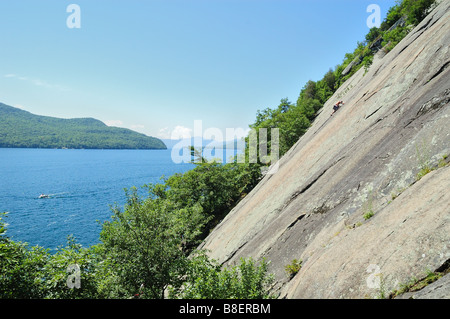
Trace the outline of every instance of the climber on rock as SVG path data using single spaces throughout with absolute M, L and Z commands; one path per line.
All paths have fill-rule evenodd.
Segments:
M 333 107 L 333 111 L 334 110 L 331 114 L 331 117 L 341 106 L 342 105 L 345 103 L 342 101 L 337 102 Z

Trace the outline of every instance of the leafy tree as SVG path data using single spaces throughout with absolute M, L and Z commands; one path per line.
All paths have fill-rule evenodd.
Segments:
M 235 162 L 224 164 L 213 162 L 199 164 L 193 169 L 182 174 L 175 174 L 164 181 L 164 186 L 159 186 L 149 185 L 150 196 L 154 198 L 163 198 L 172 204 L 174 209 L 178 209 L 190 207 L 197 205 L 202 209 L 204 215 L 207 219 L 203 233 L 205 235 L 230 211 L 241 198 L 243 194 L 248 193 L 256 184 L 260 175 L 254 171 L 250 163 L 240 164 Z
M 317 84 L 317 97 L 319 98 L 314 101 L 318 101 L 320 105 L 320 107 L 324 104 L 325 104 L 328 99 L 334 94 L 334 88 L 330 87 L 325 81 L 318 81 Z M 317 107 L 314 108 L 317 109 Z
M 280 105 L 278 106 L 278 110 L 280 113 L 284 113 L 288 112 L 291 107 L 291 104 L 287 98 L 285 98 L 280 101 Z
M 44 298 L 57 299 L 89 299 L 98 297 L 97 286 L 97 273 L 101 260 L 99 255 L 95 253 L 95 246 L 88 248 L 83 248 L 81 244 L 77 243 L 73 236 L 68 236 L 66 247 L 58 247 L 54 253 L 49 255 L 45 263 L 40 272 L 39 280 L 40 289 L 44 295 Z M 75 282 L 70 281 L 72 276 Z
M 49 256 L 48 250 L 38 247 L 34 247 L 29 249 L 27 245 L 19 242 L 14 242 L 6 236 L 6 225 L 5 221 L 6 213 L 0 214 L 0 298 L 16 298 L 20 299 L 39 298 L 45 297 L 40 288 L 40 271 L 45 264 Z
M 6 237 L 6 226 L 3 219 L 4 213 L 0 215 L 0 298 L 6 298 L 11 299 L 15 298 L 24 299 L 49 298 L 53 299 L 84 298 L 94 298 L 98 297 L 96 285 L 98 279 L 96 270 L 99 263 L 98 255 L 92 252 L 92 248 L 85 249 L 75 242 L 74 238 L 69 235 L 67 247 L 58 247 L 56 252 L 52 254 L 50 250 L 37 246 L 29 248 L 27 243 L 16 242 Z M 77 265 L 80 270 L 80 286 L 69 288 L 67 282 L 69 275 L 68 270 L 70 265 Z
M 370 44 L 381 35 L 381 31 L 380 28 L 374 27 L 372 28 L 371 28 L 369 32 L 365 37 L 366 43 L 369 44 Z
M 258 265 L 252 258 L 246 259 L 241 259 L 239 265 L 232 267 L 222 267 L 215 261 L 208 258 L 204 253 L 201 253 L 193 257 L 190 269 L 182 286 L 178 289 L 170 289 L 170 295 L 172 298 L 195 299 L 262 299 L 275 298 L 269 292 L 269 286 L 273 279 L 267 272 L 268 265 L 263 259 Z
M 305 85 L 301 91 L 300 96 L 300 98 L 308 99 L 312 99 L 316 98 L 316 82 L 309 80 Z
M 400 6 L 402 15 L 407 17 L 407 23 L 411 25 L 417 25 L 426 17 L 428 10 L 436 1 L 434 0 L 403 0 Z
M 198 233 L 204 222 L 202 210 L 199 205 L 174 210 L 172 204 L 165 200 L 148 198 L 144 200 L 139 196 L 136 189 L 127 190 L 127 203 L 123 212 L 117 206 L 113 211 L 112 221 L 104 224 L 100 237 L 109 257 L 108 264 L 114 271 L 114 276 L 121 289 L 120 293 L 127 293 L 123 297 L 132 296 L 140 292 L 146 298 L 164 298 L 164 291 L 170 285 L 177 287 L 181 282 L 182 275 L 187 271 L 188 263 L 187 255 L 183 251 L 184 242 L 190 240 Z
M 382 45 L 386 47 L 384 48 L 388 51 L 392 50 L 407 34 L 407 30 L 403 27 L 399 27 L 390 31 L 386 31 L 383 36 L 383 40 Z
M 275 112 L 275 111 L 269 108 L 266 108 L 262 110 L 257 110 L 256 118 L 254 124 L 250 125 L 250 127 L 257 127 L 261 125 L 263 123 L 269 120 L 274 116 Z
M 386 17 L 382 23 L 381 22 L 380 29 L 382 31 L 386 31 L 399 20 L 402 16 L 401 8 L 399 4 L 397 4 L 389 9 Z

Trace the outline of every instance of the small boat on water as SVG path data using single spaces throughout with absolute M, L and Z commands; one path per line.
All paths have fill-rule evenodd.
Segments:
M 50 198 L 50 196 L 45 194 L 41 194 L 39 197 L 39 199 L 46 198 Z

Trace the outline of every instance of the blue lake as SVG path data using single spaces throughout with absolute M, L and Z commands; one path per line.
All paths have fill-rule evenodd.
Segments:
M 109 219 L 112 214 L 110 206 L 116 204 L 122 207 L 126 200 L 123 188 L 138 187 L 151 183 L 158 183 L 163 175 L 167 177 L 177 173 L 182 173 L 193 168 L 193 164 L 175 164 L 171 158 L 171 150 L 74 150 L 40 149 L 0 149 L 0 211 L 9 212 L 6 222 L 8 222 L 7 235 L 14 240 L 53 249 L 66 243 L 67 236 L 72 235 L 85 247 L 98 243 L 101 223 Z M 39 199 L 39 194 L 50 194 L 50 198 Z

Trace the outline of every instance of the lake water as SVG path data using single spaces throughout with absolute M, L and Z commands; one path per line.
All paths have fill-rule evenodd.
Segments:
M 86 247 L 98 243 L 101 226 L 98 221 L 102 222 L 109 219 L 112 214 L 110 206 L 116 203 L 122 208 L 126 200 L 123 188 L 139 187 L 149 183 L 158 183 L 163 175 L 167 177 L 177 173 L 182 173 L 195 167 L 191 164 L 175 164 L 171 159 L 171 150 L 76 150 L 30 149 L 0 149 L 0 210 L 9 212 L 6 222 L 8 222 L 7 235 L 14 240 L 53 249 L 66 243 L 67 236 L 72 234 L 79 243 Z M 51 194 L 50 198 L 39 199 L 39 194 Z

